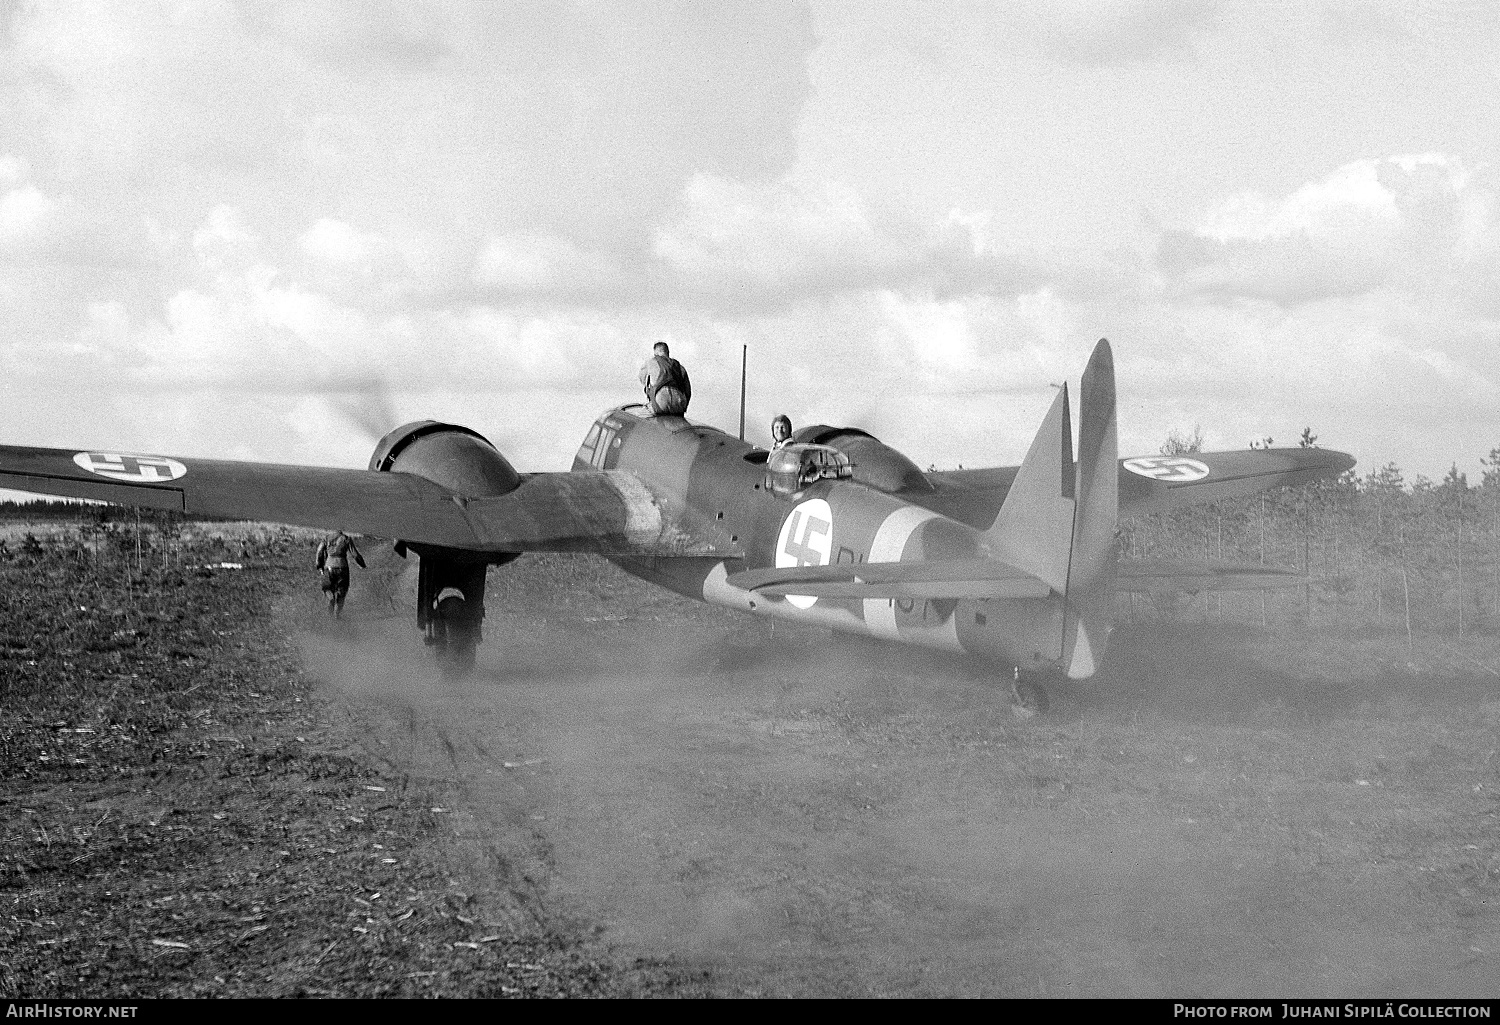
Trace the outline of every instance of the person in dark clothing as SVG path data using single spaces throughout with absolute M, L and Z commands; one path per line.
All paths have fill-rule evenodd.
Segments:
M 657 342 L 653 347 L 653 355 L 642 367 L 638 376 L 644 390 L 647 406 L 651 415 L 663 415 L 684 416 L 691 398 L 691 387 L 687 372 L 680 362 L 671 358 L 668 345 L 664 342 Z
M 360 568 L 366 568 L 366 564 L 353 539 L 340 530 L 323 539 L 317 550 L 316 561 L 320 574 L 322 590 L 328 595 L 330 615 L 340 617 L 345 598 L 349 589 L 350 577 L 348 558 L 351 553 Z

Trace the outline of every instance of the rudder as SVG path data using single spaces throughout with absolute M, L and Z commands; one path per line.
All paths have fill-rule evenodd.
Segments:
M 1066 611 L 1062 665 L 1069 678 L 1082 679 L 1094 675 L 1112 629 L 1111 604 L 1117 566 L 1116 533 L 1118 514 L 1118 452 L 1116 398 L 1112 351 L 1107 339 L 1098 341 L 1080 382 L 1080 427 L 1070 559 L 1066 585 Z

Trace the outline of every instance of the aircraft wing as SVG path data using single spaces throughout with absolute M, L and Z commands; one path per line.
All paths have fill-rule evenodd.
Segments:
M 1355 460 L 1345 453 L 1321 448 L 1282 448 L 1128 458 L 1119 460 L 1119 517 L 1124 518 L 1253 494 L 1266 490 L 1335 478 L 1354 466 Z M 929 496 L 910 495 L 911 500 L 985 530 L 992 524 L 1017 473 L 1017 466 L 982 469 L 928 472 L 926 476 L 936 490 Z
M 916 562 L 875 562 L 748 570 L 728 575 L 727 584 L 769 595 L 792 595 L 829 598 L 921 598 L 925 599 L 982 598 L 1035 598 L 1048 596 L 1052 589 L 1037 577 L 999 561 L 984 559 Z
M 280 523 L 353 532 L 476 551 L 586 551 L 613 555 L 742 557 L 739 546 L 713 524 L 689 524 L 671 519 L 645 484 L 627 470 L 530 474 L 510 495 L 469 499 L 422 477 L 405 473 L 104 452 L 0 446 L 0 487 L 42 494 L 177 511 L 185 514 Z
M 1121 559 L 1116 566 L 1115 591 L 1146 592 L 1260 590 L 1307 584 L 1310 578 L 1296 570 L 1253 563 L 1230 563 L 1226 562 L 1147 558 L 1143 559 Z

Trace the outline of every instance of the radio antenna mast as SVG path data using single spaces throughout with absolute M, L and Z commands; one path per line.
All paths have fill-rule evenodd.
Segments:
M 746 377 L 748 344 L 742 344 L 742 367 L 739 428 L 739 440 L 744 441 L 746 401 Z

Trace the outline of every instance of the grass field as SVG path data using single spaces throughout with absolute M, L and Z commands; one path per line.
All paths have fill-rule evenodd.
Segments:
M 217 526 L 188 530 L 169 550 L 147 551 L 139 574 L 133 540 L 61 529 L 9 537 L 0 561 L 0 709 L 0 761 L 6 783 L 0 799 L 0 994 L 7 996 L 405 995 L 638 994 L 673 987 L 675 976 L 647 965 L 620 969 L 536 912 L 535 896 L 504 881 L 475 884 L 473 842 L 455 834 L 453 790 L 406 776 L 363 745 L 363 739 L 302 674 L 298 650 L 271 609 L 276 600 L 311 584 L 309 534 Z

